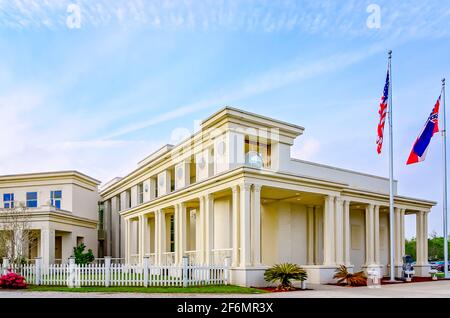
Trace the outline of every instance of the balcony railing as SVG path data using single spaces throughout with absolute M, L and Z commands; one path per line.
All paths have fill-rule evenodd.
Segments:
M 170 265 L 175 264 L 175 252 L 166 252 L 162 254 L 162 265 Z
M 156 263 L 156 253 L 146 253 L 145 256 L 149 257 L 149 264 L 151 265 L 155 265 Z
M 232 256 L 232 248 L 226 248 L 224 249 L 213 249 L 211 255 L 212 260 L 212 264 L 219 265 L 223 265 L 225 261 L 225 258 L 229 257 L 230 259 Z
M 198 265 L 196 264 L 201 264 L 201 252 L 197 250 L 191 250 L 185 252 L 185 255 L 186 257 L 187 255 L 189 264 Z
M 140 263 L 139 260 L 139 254 L 131 254 L 130 257 L 130 264 L 135 265 Z

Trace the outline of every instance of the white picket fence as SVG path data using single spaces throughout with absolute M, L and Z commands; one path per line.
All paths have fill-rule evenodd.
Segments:
M 80 287 L 85 286 L 141 286 L 145 287 L 150 286 L 159 286 L 163 287 L 176 286 L 183 286 L 216 285 L 229 284 L 230 278 L 230 259 L 225 259 L 224 265 L 199 265 L 189 264 L 186 256 L 181 265 L 150 265 L 148 257 L 144 257 L 143 265 L 111 264 L 110 258 L 105 258 L 105 263 L 101 264 L 87 264 L 79 265 L 75 264 L 74 259 L 70 259 L 68 264 L 53 264 L 48 266 L 42 265 L 38 259 L 34 264 L 16 265 L 18 264 L 9 264 L 6 259 L 3 261 L 2 272 L 5 273 L 9 270 L 24 276 L 28 284 L 39 285 Z

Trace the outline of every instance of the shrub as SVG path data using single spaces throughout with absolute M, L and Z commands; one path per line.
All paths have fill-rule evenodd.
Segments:
M 307 279 L 307 274 L 305 270 L 299 266 L 295 264 L 289 263 L 284 263 L 280 264 L 277 264 L 270 268 L 265 271 L 264 276 L 265 280 L 269 282 L 275 282 L 279 281 L 281 283 L 277 286 L 277 290 L 294 290 L 291 280 L 296 280 L 303 281 Z
M 84 251 L 86 247 L 84 243 L 82 243 L 76 247 L 73 248 L 75 260 L 76 265 L 77 264 L 87 264 L 92 262 L 95 258 L 91 249 L 90 249 L 86 252 L 84 252 Z
M 0 278 L 0 288 L 11 289 L 22 289 L 27 288 L 27 285 L 24 277 L 20 275 L 9 270 L 10 271 L 6 274 L 2 275 Z
M 338 285 L 355 286 L 363 286 L 367 285 L 367 278 L 364 272 L 362 271 L 355 273 L 350 273 L 345 265 L 339 265 L 341 266 L 338 269 L 337 268 L 333 277 L 334 279 L 338 279 L 337 283 Z

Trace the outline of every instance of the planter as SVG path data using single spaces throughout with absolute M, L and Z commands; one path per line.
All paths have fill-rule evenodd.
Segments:
M 307 289 L 307 282 L 305 281 L 301 281 L 301 289 L 303 290 Z

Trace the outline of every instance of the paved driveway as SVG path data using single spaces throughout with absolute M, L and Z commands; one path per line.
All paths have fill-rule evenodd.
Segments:
M 245 294 L 163 294 L 159 293 L 155 294 L 145 293 L 86 293 L 52 292 L 8 291 L 0 291 L 0 298 L 104 298 L 156 298 L 165 297 L 170 298 L 174 297 L 179 298 L 207 297 L 218 298 L 288 298 L 292 297 L 297 298 L 385 298 L 397 297 L 418 298 L 450 298 L 450 281 L 425 282 L 405 284 L 385 285 L 378 289 L 371 289 L 366 287 L 350 288 L 325 285 L 313 285 L 309 286 L 312 290 L 283 293 L 272 293 L 251 295 Z

